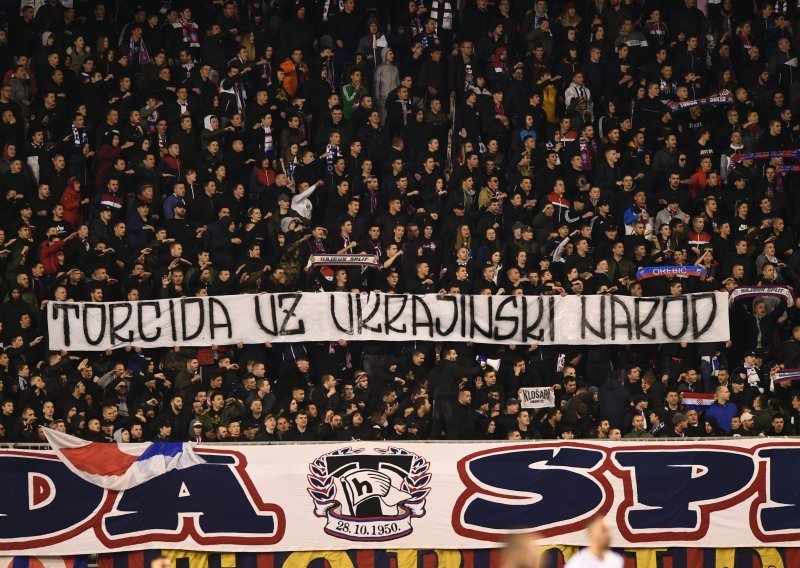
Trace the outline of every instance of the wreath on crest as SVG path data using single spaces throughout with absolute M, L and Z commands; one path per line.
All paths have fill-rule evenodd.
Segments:
M 377 453 L 387 455 L 397 455 L 412 456 L 413 459 L 409 474 L 404 478 L 399 489 L 411 495 L 401 504 L 411 511 L 413 517 L 422 517 L 425 513 L 425 500 L 430 491 L 429 485 L 432 478 L 429 461 L 418 455 L 402 448 L 394 447 L 383 448 L 375 448 Z M 339 504 L 336 498 L 336 486 L 334 482 L 334 477 L 327 469 L 326 457 L 361 454 L 365 449 L 348 447 L 330 452 L 321 456 L 309 464 L 310 473 L 306 476 L 310 485 L 308 492 L 315 502 L 315 516 L 324 517 L 327 510 Z

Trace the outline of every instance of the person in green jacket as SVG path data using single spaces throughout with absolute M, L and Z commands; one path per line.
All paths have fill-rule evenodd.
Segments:
M 651 439 L 655 437 L 652 434 L 646 430 L 644 417 L 640 414 L 635 414 L 632 419 L 632 430 L 623 437 L 627 439 Z
M 233 398 L 225 399 L 223 393 L 217 392 L 210 395 L 210 402 L 211 408 L 204 414 L 200 417 L 205 435 L 210 439 L 216 439 L 216 433 L 219 426 L 223 426 L 227 427 L 231 422 L 240 418 L 244 415 L 244 407 L 241 402 Z
M 351 82 L 342 87 L 342 103 L 343 115 L 345 119 L 349 119 L 355 109 L 359 109 L 362 98 L 369 93 L 362 83 L 362 71 L 358 69 L 353 69 L 350 74 Z

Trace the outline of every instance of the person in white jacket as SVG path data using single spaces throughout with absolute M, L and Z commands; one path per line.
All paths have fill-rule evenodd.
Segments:
M 309 185 L 305 182 L 301 183 L 298 188 L 299 193 L 295 194 L 291 200 L 291 209 L 297 212 L 300 216 L 309 221 L 312 219 L 313 206 L 310 197 L 319 186 L 320 188 L 323 184 L 323 180 L 319 180 L 312 185 Z
M 374 79 L 374 89 L 376 105 L 381 117 L 381 122 L 384 123 L 386 118 L 386 111 L 385 107 L 387 98 L 390 93 L 400 85 L 400 78 L 398 68 L 394 63 L 395 55 L 392 49 L 384 47 L 381 53 L 383 63 L 376 68 Z
M 590 122 L 594 120 L 593 109 L 593 102 L 591 98 L 591 91 L 585 85 L 583 72 L 576 72 L 573 76 L 572 82 L 565 91 L 565 103 L 568 109 L 575 100 L 575 108 L 583 112 L 586 120 Z M 581 98 L 585 104 L 585 108 L 581 108 Z

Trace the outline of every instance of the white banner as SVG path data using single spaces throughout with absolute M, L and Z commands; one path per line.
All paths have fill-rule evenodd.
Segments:
M 132 447 L 98 443 L 97 451 L 61 452 L 0 449 L 0 550 L 9 555 L 63 555 L 149 549 L 175 549 L 208 552 L 259 552 L 366 549 L 482 549 L 500 546 L 509 534 L 537 532 L 544 543 L 574 546 L 585 545 L 585 521 L 596 515 L 607 516 L 613 529 L 613 546 L 641 548 L 683 547 L 716 548 L 800 545 L 800 493 L 796 490 L 800 445 L 796 439 L 744 439 L 725 441 L 623 441 L 451 443 L 353 442 L 267 446 L 202 444 L 194 448 L 201 464 L 164 473 L 121 492 L 97 486 L 96 476 L 138 465 L 125 458 Z M 170 453 L 169 443 L 151 447 L 145 455 Z
M 555 407 L 555 391 L 549 387 L 525 387 L 520 389 L 520 397 L 521 408 L 528 409 L 535 409 Z
M 637 298 L 612 295 L 590 296 L 526 296 L 410 295 L 331 293 L 298 293 L 243 295 L 130 302 L 89 303 L 49 302 L 47 315 L 50 349 L 97 350 L 114 349 L 130 345 L 138 347 L 205 346 L 213 344 L 353 340 L 402 341 L 470 341 L 495 344 L 606 344 L 692 342 L 721 342 L 729 339 L 727 294 L 718 292 L 678 296 Z

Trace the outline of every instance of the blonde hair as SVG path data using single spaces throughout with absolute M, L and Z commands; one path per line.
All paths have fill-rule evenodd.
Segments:
M 242 39 L 240 43 L 240 47 L 244 47 L 247 51 L 247 56 L 249 61 L 257 61 L 256 52 L 254 42 L 250 38 L 250 33 L 246 33 L 248 34 L 243 35 Z

